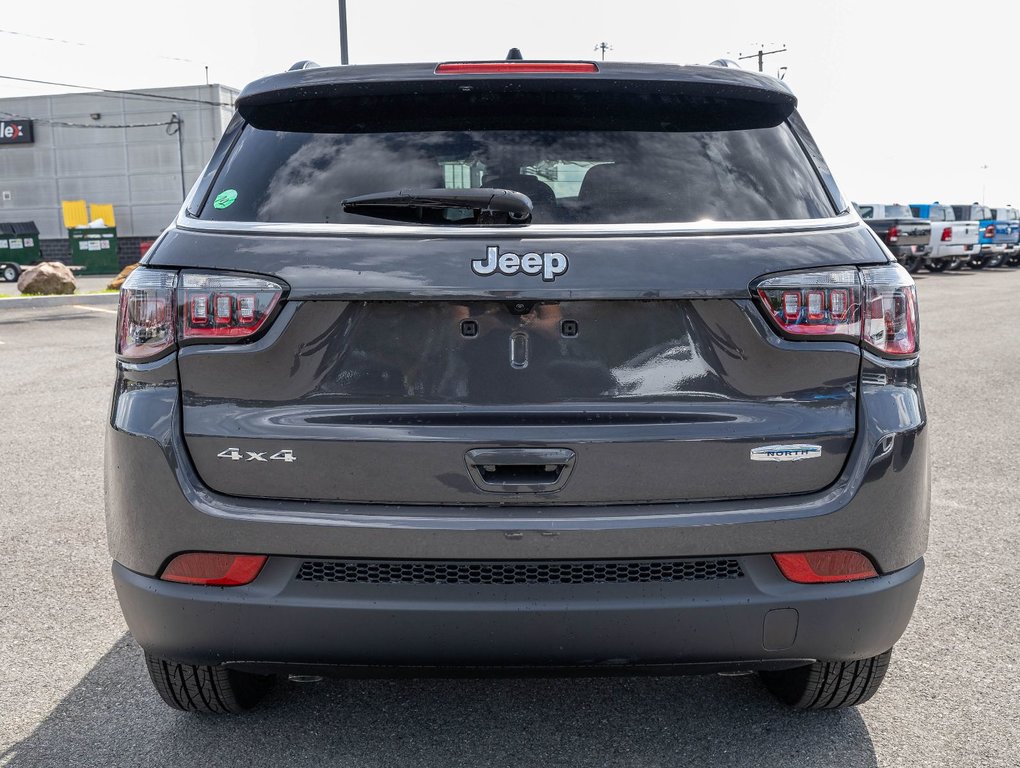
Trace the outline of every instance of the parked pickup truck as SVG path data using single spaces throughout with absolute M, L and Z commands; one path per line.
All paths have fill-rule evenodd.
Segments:
M 993 214 L 998 221 L 1006 220 L 1010 226 L 1009 240 L 1002 265 L 1020 266 L 1020 213 L 1016 208 L 1010 207 L 992 208 Z
M 979 238 L 980 224 L 977 220 L 957 221 L 952 206 L 936 203 L 930 204 L 911 204 L 910 209 L 915 217 L 930 220 L 931 228 L 930 244 L 931 253 L 925 266 L 929 271 L 936 272 L 958 269 L 968 263 L 972 257 L 981 253 Z
M 957 220 L 978 220 L 980 229 L 979 236 L 981 252 L 971 257 L 969 265 L 972 269 L 980 269 L 986 266 L 991 267 L 999 266 L 1006 257 L 1008 247 L 1011 243 L 1010 222 L 1006 219 L 998 219 L 992 208 L 976 203 L 966 205 L 952 205 Z
M 930 253 L 931 224 L 926 220 L 916 218 L 907 205 L 893 204 L 855 204 L 858 213 L 879 237 L 897 259 L 909 272 L 914 273 L 924 265 Z

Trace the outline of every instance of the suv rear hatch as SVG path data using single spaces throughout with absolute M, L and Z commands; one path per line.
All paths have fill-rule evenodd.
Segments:
M 199 187 L 190 212 L 156 249 L 149 264 L 267 277 L 284 288 L 278 313 L 261 336 L 242 344 L 207 337 L 179 352 L 185 444 L 204 483 L 221 494 L 316 501 L 419 504 L 602 504 L 758 497 L 817 491 L 836 480 L 854 442 L 860 352 L 847 341 L 789 341 L 770 326 L 748 288 L 756 278 L 778 271 L 883 262 L 883 254 L 854 221 L 835 222 L 831 198 L 788 120 L 796 102 L 778 82 L 747 73 L 703 68 L 607 66 L 592 74 L 440 75 L 432 67 L 375 67 L 293 73 L 251 85 L 238 100 L 240 115 Z M 351 196 L 405 189 L 467 188 L 508 189 L 528 195 L 535 211 L 530 225 L 478 226 L 471 210 L 443 209 L 439 226 L 392 221 L 342 212 L 341 201 Z M 776 445 L 807 452 L 797 462 L 767 449 Z

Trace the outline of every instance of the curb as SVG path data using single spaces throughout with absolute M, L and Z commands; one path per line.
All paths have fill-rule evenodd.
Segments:
M 119 300 L 119 292 L 117 293 L 83 294 L 77 294 L 50 296 L 35 296 L 17 297 L 0 299 L 0 311 L 7 309 L 21 309 L 55 307 L 74 305 L 98 305 L 117 304 Z

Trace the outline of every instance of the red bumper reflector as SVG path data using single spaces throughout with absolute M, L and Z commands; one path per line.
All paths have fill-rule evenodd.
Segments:
M 236 586 L 248 584 L 258 576 L 267 559 L 266 555 L 240 555 L 225 553 L 206 553 L 197 552 L 178 555 L 169 564 L 160 576 L 162 580 L 181 583 L 214 586 Z
M 786 579 L 798 583 L 825 583 L 853 581 L 877 577 L 878 573 L 868 557 L 859 552 L 848 550 L 830 550 L 793 553 L 780 553 L 772 556 Z
M 435 70 L 436 74 L 492 74 L 515 73 L 594 73 L 599 71 L 596 64 L 589 62 L 523 62 L 470 62 L 448 63 L 439 64 Z

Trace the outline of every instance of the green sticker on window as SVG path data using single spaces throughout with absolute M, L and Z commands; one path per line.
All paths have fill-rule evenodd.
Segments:
M 213 207 L 217 209 L 225 209 L 232 205 L 235 201 L 238 195 L 237 191 L 234 189 L 227 189 L 218 194 L 214 200 Z

